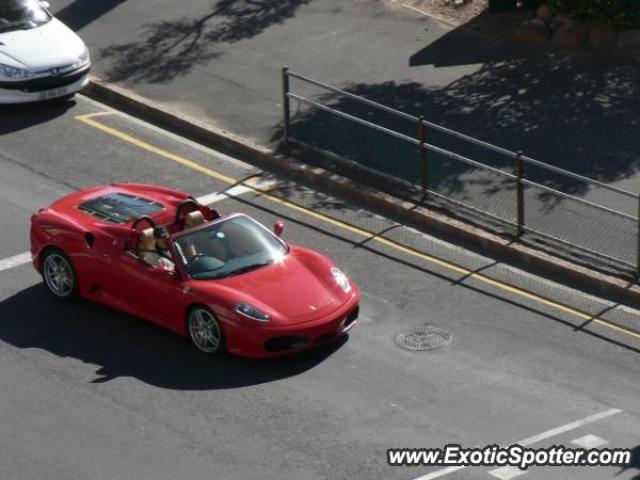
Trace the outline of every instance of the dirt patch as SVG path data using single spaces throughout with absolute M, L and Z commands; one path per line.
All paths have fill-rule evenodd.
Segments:
M 489 0 L 468 0 L 456 5 L 456 0 L 389 0 L 390 2 L 429 16 L 433 17 L 443 22 L 452 27 L 457 27 L 466 23 L 479 15 L 488 8 Z
M 510 13 L 488 13 L 489 0 L 468 0 L 460 4 L 456 4 L 456 0 L 387 0 L 392 3 L 412 10 L 418 13 L 429 16 L 453 28 L 462 26 L 486 35 L 506 39 L 510 39 L 520 24 L 524 21 L 533 17 L 534 12 L 527 10 L 523 10 Z

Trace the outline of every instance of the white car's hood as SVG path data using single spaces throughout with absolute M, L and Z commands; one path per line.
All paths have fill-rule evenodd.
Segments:
M 0 33 L 0 62 L 11 66 L 28 69 L 33 72 L 39 72 L 56 67 L 66 66 L 76 63 L 86 47 L 81 39 L 65 25 L 54 17 L 47 24 L 28 30 L 22 30 Z

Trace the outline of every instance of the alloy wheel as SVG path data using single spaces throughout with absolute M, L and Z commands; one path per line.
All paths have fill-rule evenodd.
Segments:
M 221 330 L 217 321 L 211 312 L 203 308 L 197 308 L 191 311 L 188 320 L 188 328 L 190 337 L 195 346 L 202 352 L 211 354 L 219 352 L 221 348 L 223 339 Z
M 73 268 L 66 257 L 59 253 L 54 252 L 46 255 L 43 265 L 43 274 L 45 282 L 49 290 L 56 296 L 60 298 L 68 298 L 72 296 L 74 292 L 75 282 L 75 278 Z

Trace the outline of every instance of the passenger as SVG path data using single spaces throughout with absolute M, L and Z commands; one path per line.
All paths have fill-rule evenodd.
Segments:
M 168 229 L 164 226 L 159 226 L 154 229 L 154 235 L 156 239 L 156 248 L 159 252 L 157 261 L 152 266 L 164 268 L 168 270 L 175 270 L 175 264 L 167 257 L 170 257 L 170 253 L 168 249 L 167 242 L 169 237 L 169 233 Z

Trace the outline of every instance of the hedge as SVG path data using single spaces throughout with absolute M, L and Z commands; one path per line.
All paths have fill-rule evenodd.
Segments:
M 636 28 L 640 27 L 640 0 L 547 0 L 548 5 L 554 10 L 568 14 L 572 18 L 588 24 L 610 24 L 619 29 L 623 29 Z
M 608 24 L 620 30 L 625 29 L 640 28 L 640 0 L 547 0 L 546 2 L 553 11 L 565 14 L 578 21 L 590 24 Z M 499 12 L 514 11 L 522 9 L 535 9 L 545 0 L 489 0 L 489 12 Z

